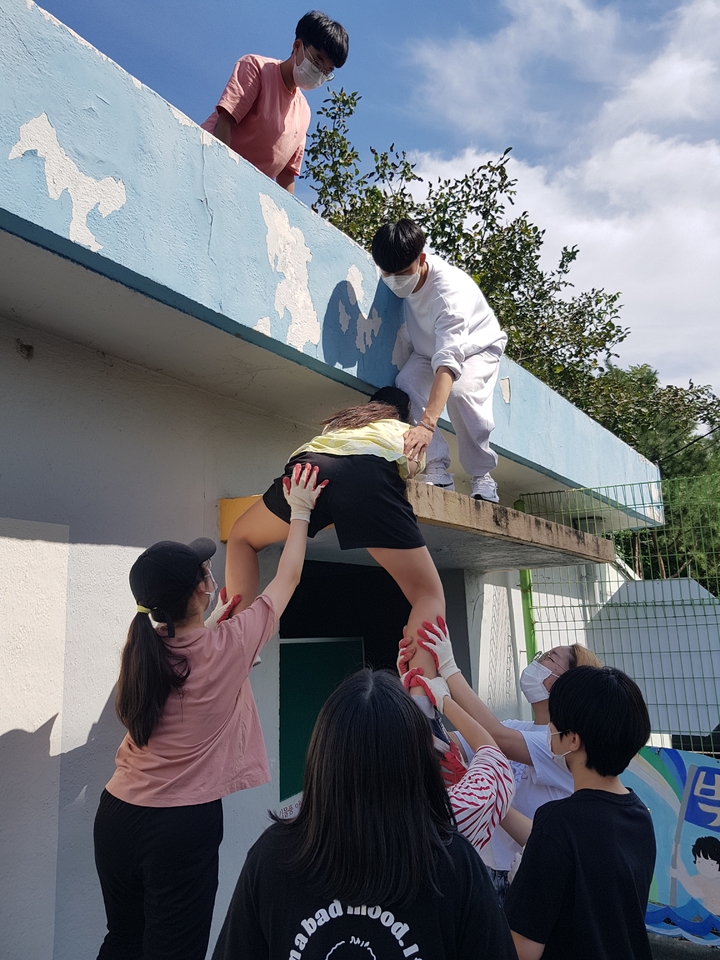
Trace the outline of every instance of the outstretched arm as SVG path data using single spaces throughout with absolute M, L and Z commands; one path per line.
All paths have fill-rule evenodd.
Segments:
M 532 760 L 523 736 L 520 731 L 505 727 L 473 690 L 456 665 L 447 627 L 443 620 L 435 624 L 425 622 L 417 643 L 432 656 L 441 675 L 446 679 L 453 700 L 488 733 L 502 752 L 511 760 L 532 765 Z M 422 668 L 427 671 L 424 663 Z
M 285 495 L 291 507 L 291 518 L 289 534 L 279 562 L 276 576 L 262 592 L 272 600 L 276 615 L 280 618 L 300 580 L 305 556 L 309 522 L 314 505 L 328 481 L 316 486 L 318 471 L 317 467 L 312 468 L 310 464 L 296 464 L 292 477 L 283 479 Z
M 474 753 L 482 746 L 497 746 L 496 741 L 481 724 L 466 712 L 460 705 L 450 698 L 446 698 L 443 704 L 443 713 L 467 742 Z
M 454 701 L 459 705 L 474 719 L 488 731 L 504 754 L 511 760 L 532 765 L 532 760 L 524 738 L 519 730 L 506 727 L 498 720 L 487 706 L 477 695 L 461 673 L 457 673 L 448 679 L 448 685 Z
M 426 407 L 419 424 L 405 434 L 405 455 L 419 458 L 425 453 L 430 442 L 438 420 L 444 409 L 451 391 L 455 379 L 451 370 L 447 367 L 441 365 L 436 371 Z
M 274 578 L 262 592 L 271 599 L 276 615 L 280 618 L 300 581 L 306 551 L 308 523 L 302 520 L 292 520 L 288 537 L 278 564 L 277 572 Z

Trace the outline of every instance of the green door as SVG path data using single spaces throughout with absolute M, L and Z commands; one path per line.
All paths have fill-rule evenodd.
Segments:
M 326 699 L 346 677 L 364 666 L 363 638 L 294 638 L 280 640 L 280 801 L 285 800 L 302 791 L 305 758 L 313 728 L 319 712 Z

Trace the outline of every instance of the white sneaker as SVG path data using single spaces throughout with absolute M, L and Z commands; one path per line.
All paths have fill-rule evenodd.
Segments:
M 477 477 L 473 477 L 471 483 L 471 494 L 473 498 L 495 503 L 499 503 L 496 483 L 488 473 L 483 476 Z
M 422 480 L 427 484 L 433 485 L 449 491 L 455 491 L 453 475 L 446 472 L 444 473 L 438 473 L 424 474 Z

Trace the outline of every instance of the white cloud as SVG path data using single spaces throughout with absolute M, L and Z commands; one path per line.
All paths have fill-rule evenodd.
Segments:
M 517 210 L 528 209 L 532 221 L 546 230 L 545 267 L 554 267 L 562 245 L 578 244 L 581 253 L 570 274 L 578 290 L 596 287 L 622 292 L 622 322 L 633 332 L 620 349 L 622 363 L 648 362 L 657 367 L 664 382 L 710 383 L 720 392 L 720 176 L 720 142 L 713 137 L 720 114 L 720 0 L 694 0 L 681 6 L 661 26 L 666 33 L 664 45 L 651 57 L 632 56 L 620 46 L 621 23 L 612 8 L 595 9 L 581 0 L 512 1 L 513 22 L 486 41 L 462 41 L 485 58 L 481 66 L 462 56 L 459 41 L 448 46 L 444 56 L 434 43 L 433 64 L 455 57 L 453 72 L 465 82 L 466 96 L 444 107 L 443 122 L 458 123 L 463 110 L 469 137 L 479 131 L 494 149 L 498 140 L 488 132 L 493 128 L 532 136 L 539 150 L 532 161 L 514 156 L 509 167 L 518 180 Z M 562 122 L 555 104 L 530 106 L 533 77 L 549 60 L 563 59 L 573 76 L 583 75 L 605 85 L 604 98 L 563 143 Z M 420 154 L 418 170 L 424 177 L 457 176 L 498 154 L 469 147 L 451 160 Z M 520 95 L 517 104 L 503 84 L 509 77 Z M 468 120 L 471 98 L 486 105 Z M 507 72 L 498 74 L 505 50 Z M 537 32 L 544 13 L 549 15 L 542 31 Z M 437 68 L 425 73 L 430 85 Z
M 696 0 L 678 8 L 672 20 L 672 29 L 667 44 L 657 57 L 637 72 L 601 110 L 595 134 L 604 137 L 620 135 L 638 127 L 651 128 L 657 131 L 683 128 L 689 132 L 694 124 L 705 126 L 720 120 L 720 4 L 715 0 Z
M 627 56 L 618 37 L 620 18 L 610 6 L 598 10 L 582 0 L 506 0 L 504 5 L 512 15 L 511 23 L 489 38 L 479 39 L 463 36 L 451 41 L 428 40 L 411 44 L 410 57 L 424 72 L 419 91 L 420 109 L 433 111 L 445 122 L 473 135 L 482 134 L 496 142 L 504 136 L 521 133 L 543 143 L 551 142 L 568 125 L 562 103 L 549 100 L 539 105 L 539 89 L 547 84 L 547 77 L 539 78 L 539 65 L 557 64 L 567 71 L 575 83 L 614 83 L 627 72 Z
M 623 292 L 621 322 L 632 329 L 631 335 L 619 349 L 622 364 L 648 362 L 658 368 L 664 382 L 685 383 L 691 377 L 697 383 L 712 383 L 720 393 L 720 268 L 720 146 L 716 141 L 692 146 L 636 133 L 596 153 L 582 163 L 554 172 L 544 167 L 510 160 L 510 171 L 520 182 L 515 210 L 528 210 L 532 221 L 546 229 L 544 267 L 553 268 L 563 245 L 577 244 L 581 252 L 569 275 L 578 290 L 596 287 Z M 420 156 L 418 170 L 424 178 L 460 175 L 489 157 L 468 151 L 453 161 L 440 161 L 428 155 Z

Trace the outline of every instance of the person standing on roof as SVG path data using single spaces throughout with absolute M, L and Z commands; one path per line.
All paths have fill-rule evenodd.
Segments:
M 342 26 L 319 11 L 311 11 L 302 17 L 297 25 L 291 55 L 284 61 L 248 53 L 239 59 L 213 113 L 201 126 L 291 193 L 301 168 L 306 136 L 311 117 L 309 106 L 301 91 L 315 89 L 332 79 L 334 70 L 343 66 L 348 56 L 348 34 Z
M 493 428 L 493 393 L 507 337 L 477 284 L 463 271 L 446 263 L 438 256 L 424 253 L 426 238 L 419 226 L 409 218 L 393 223 L 385 223 L 375 234 L 372 244 L 372 255 L 387 286 L 404 301 L 405 320 L 413 351 L 399 373 L 395 383 L 411 397 L 413 416 L 418 425 L 406 436 L 407 456 L 426 456 L 425 482 L 453 490 L 449 446 L 436 427 L 446 405 L 458 440 L 460 462 L 472 479 L 472 497 L 498 503 L 497 485 L 489 474 L 497 466 L 497 457 L 488 442 Z

